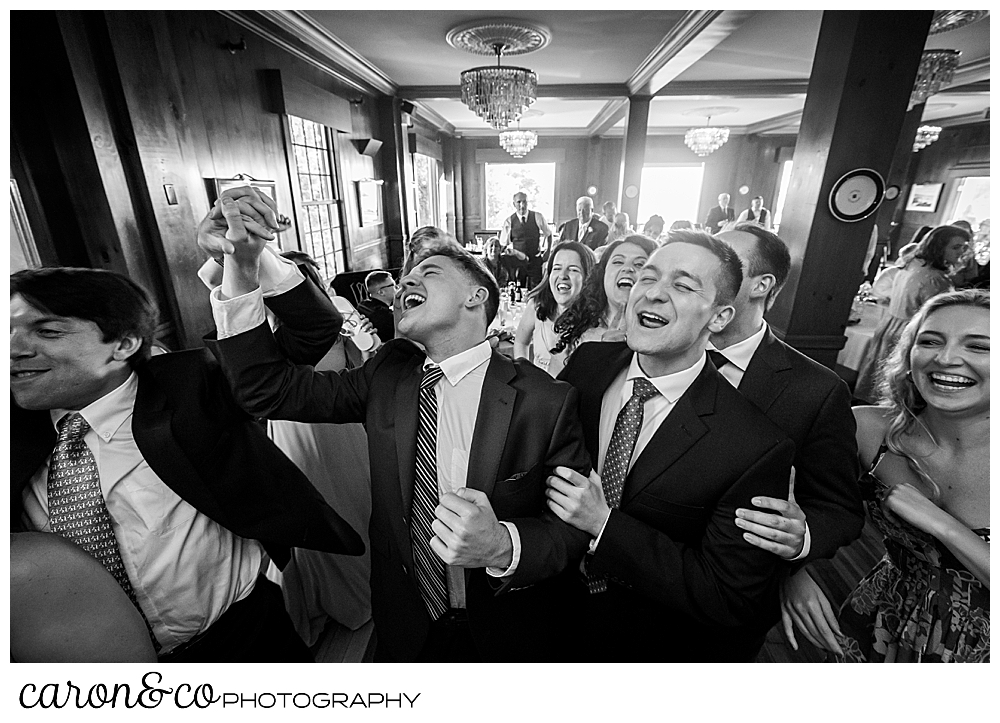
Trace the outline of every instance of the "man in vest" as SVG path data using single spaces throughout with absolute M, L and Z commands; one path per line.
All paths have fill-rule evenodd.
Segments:
M 509 278 L 531 289 L 540 282 L 542 274 L 543 259 L 551 241 L 552 233 L 543 215 L 537 211 L 529 211 L 526 192 L 520 191 L 513 196 L 514 213 L 504 221 L 500 236 L 502 250 L 501 263 Z

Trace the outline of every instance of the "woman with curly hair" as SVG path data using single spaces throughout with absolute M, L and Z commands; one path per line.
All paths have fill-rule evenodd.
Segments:
M 567 355 L 564 348 L 556 349 L 559 339 L 553 328 L 555 322 L 578 297 L 585 281 L 594 269 L 594 253 L 585 245 L 575 241 L 560 242 L 553 248 L 547 263 L 546 272 L 542 280 L 528 295 L 520 321 L 515 332 L 514 347 L 514 357 L 527 359 L 554 377 L 558 375 L 565 363 Z
M 903 328 L 925 301 L 937 294 L 951 290 L 953 286 L 949 276 L 954 268 L 965 256 L 971 240 L 970 235 L 963 229 L 953 226 L 940 226 L 928 233 L 920 242 L 915 253 L 893 280 L 888 310 L 875 332 L 866 357 L 859 370 L 854 392 L 856 399 L 874 402 L 877 397 L 880 368 L 891 352 Z
M 625 307 L 639 271 L 657 247 L 656 242 L 644 235 L 632 234 L 608 245 L 593 272 L 588 277 L 580 294 L 563 315 L 556 320 L 554 331 L 560 337 L 553 350 L 570 353 L 581 343 L 587 341 L 619 341 L 624 339 L 624 315 Z
M 990 363 L 989 291 L 969 290 L 943 294 L 930 299 L 905 327 L 885 369 L 880 406 L 855 407 L 859 453 L 865 472 L 859 480 L 871 520 L 883 535 L 887 554 L 861 581 L 840 610 L 839 624 L 833 619 L 827 599 L 808 575 L 787 595 L 782 606 L 806 637 L 844 662 L 989 662 L 989 445 Z

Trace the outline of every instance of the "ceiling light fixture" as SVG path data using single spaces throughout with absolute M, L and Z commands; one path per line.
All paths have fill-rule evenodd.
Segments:
M 939 92 L 941 88 L 951 83 L 958 63 L 961 52 L 953 49 L 934 49 L 923 51 L 922 57 L 910 99 L 910 108 L 923 102 L 929 97 Z
M 499 135 L 499 142 L 502 148 L 508 152 L 513 158 L 521 158 L 531 151 L 537 144 L 538 137 L 536 132 L 531 130 L 521 130 L 519 122 L 517 130 L 508 130 L 502 131 Z
M 923 125 L 918 128 L 913 147 L 913 152 L 916 152 L 928 146 L 938 140 L 942 128 L 937 126 Z
M 461 98 L 464 104 L 495 129 L 503 130 L 519 119 L 536 98 L 537 86 L 537 74 L 529 68 L 502 65 L 502 57 L 523 54 L 545 47 L 551 40 L 551 33 L 545 28 L 518 20 L 494 19 L 474 21 L 454 28 L 448 32 L 445 40 L 454 47 L 478 55 L 496 55 L 497 65 L 472 68 L 461 73 Z
M 727 127 L 710 127 L 711 116 L 709 116 L 705 127 L 689 128 L 685 134 L 684 142 L 695 154 L 701 157 L 709 155 L 727 142 L 731 130 Z
M 934 35 L 946 32 L 960 28 L 978 21 L 984 18 L 990 12 L 985 10 L 936 10 L 934 14 L 928 35 Z

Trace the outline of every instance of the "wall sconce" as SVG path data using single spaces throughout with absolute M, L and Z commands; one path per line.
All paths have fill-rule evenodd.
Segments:
M 238 52 L 243 52 L 248 48 L 244 37 L 242 35 L 239 41 L 235 43 L 227 40 L 226 42 L 222 44 L 222 48 L 229 51 L 230 53 L 234 55 Z

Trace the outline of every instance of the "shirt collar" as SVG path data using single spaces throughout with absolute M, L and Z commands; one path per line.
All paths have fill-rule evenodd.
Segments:
M 701 372 L 706 362 L 707 356 L 703 354 L 690 368 L 674 373 L 652 378 L 647 376 L 639 366 L 637 353 L 633 355 L 626 377 L 626 390 L 631 397 L 631 382 L 635 379 L 640 377 L 648 379 L 666 400 L 672 404 L 676 402 L 690 386 Z
M 103 442 L 107 442 L 114 436 L 132 413 L 136 396 L 138 381 L 136 373 L 133 371 L 125 382 L 117 388 L 78 411 Z M 54 409 L 50 411 L 50 419 L 58 431 L 58 423 L 64 416 L 74 413 L 74 410 Z
M 726 359 L 737 367 L 742 371 L 745 372 L 754 354 L 761 343 L 768 328 L 766 322 L 762 322 L 760 329 L 749 337 L 722 350 L 717 350 L 725 355 Z M 717 348 L 710 343 L 709 348 L 713 349 Z
M 444 375 L 453 387 L 459 383 L 470 373 L 490 359 L 492 354 L 492 348 L 487 340 L 467 350 L 452 356 L 442 361 L 439 365 Z M 428 356 L 423 363 L 424 370 L 433 365 L 433 361 Z

